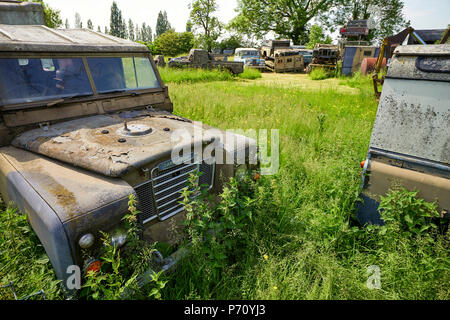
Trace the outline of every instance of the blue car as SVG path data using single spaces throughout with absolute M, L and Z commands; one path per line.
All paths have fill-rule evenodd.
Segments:
M 265 60 L 260 57 L 260 54 L 258 50 L 253 48 L 239 48 L 235 50 L 234 61 L 243 62 L 245 67 L 259 69 L 264 69 L 265 67 Z

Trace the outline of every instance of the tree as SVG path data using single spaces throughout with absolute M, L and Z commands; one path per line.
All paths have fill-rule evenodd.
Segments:
M 128 39 L 128 31 L 127 24 L 125 19 L 122 19 L 122 21 L 120 31 L 120 37 L 124 39 Z
M 135 29 L 136 38 L 134 39 L 137 41 L 142 41 L 141 34 L 141 32 L 138 24 L 136 24 Z
M 93 24 L 91 19 L 88 19 L 87 24 L 87 28 L 91 30 L 95 29 L 94 28 Z
M 65 23 L 65 27 L 66 29 L 70 29 L 70 26 L 69 21 L 66 17 Z
M 122 37 L 123 33 L 123 23 L 122 14 L 118 7 L 116 2 L 114 1 L 112 4 L 111 8 L 110 23 L 110 34 L 117 37 Z
M 314 48 L 316 44 L 320 43 L 323 44 L 323 43 L 328 44 L 332 42 L 332 39 L 328 36 L 325 37 L 322 27 L 318 25 L 313 25 L 310 32 L 309 37 L 309 41 L 306 45 L 307 48 L 312 49 Z
M 132 40 L 130 41 L 135 41 L 135 30 L 133 20 L 132 22 L 131 17 L 128 21 L 128 39 Z
M 193 26 L 192 22 L 189 20 L 188 20 L 186 24 L 186 32 L 192 32 Z
M 160 54 L 168 56 L 176 56 L 185 53 L 189 52 L 193 47 L 194 43 L 194 35 L 189 32 L 180 33 L 170 30 L 169 31 L 159 36 L 155 41 L 152 50 L 156 51 L 156 47 L 158 52 L 152 52 L 155 54 Z
M 140 36 L 139 40 L 147 43 L 152 41 L 152 30 L 150 26 L 147 26 L 145 22 L 142 25 L 141 29 L 140 27 Z
M 80 14 L 78 13 L 79 12 L 75 13 L 75 28 L 82 28 L 82 23 Z
M 239 35 L 231 35 L 231 36 L 227 38 L 222 40 L 218 45 L 219 48 L 223 50 L 226 49 L 234 49 L 246 46 L 244 43 L 243 37 Z
M 101 29 L 99 25 L 97 31 L 97 32 L 101 33 Z
M 337 0 L 242 0 L 238 0 L 238 16 L 230 22 L 230 27 L 240 33 L 248 35 L 253 35 L 261 39 L 269 32 L 273 32 L 279 36 L 290 38 L 295 44 L 306 43 L 308 40 L 308 23 L 314 18 L 327 11 Z
M 156 36 L 158 37 L 164 33 L 168 31 L 172 28 L 168 20 L 167 14 L 166 11 L 162 12 L 161 10 L 158 15 L 156 27 Z
M 105 34 L 109 34 L 109 30 L 107 26 L 104 27 L 104 32 Z
M 379 40 L 397 33 L 408 26 L 410 22 L 405 20 L 403 13 L 404 4 L 404 0 L 337 0 L 333 7 L 331 7 L 328 13 L 321 15 L 320 20 L 331 29 L 333 30 L 345 25 L 350 20 L 369 20 L 371 24 L 371 30 L 369 36 L 369 40 L 374 39 Z
M 199 42 L 202 47 L 210 51 L 221 34 L 222 30 L 222 25 L 217 18 L 212 15 L 217 11 L 218 7 L 215 0 L 195 0 L 188 6 L 191 10 L 190 15 L 190 19 L 194 28 L 201 28 L 203 31 L 203 33 L 199 35 Z

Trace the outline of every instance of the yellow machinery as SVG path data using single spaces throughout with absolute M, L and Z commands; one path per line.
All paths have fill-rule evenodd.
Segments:
M 375 67 L 373 78 L 374 89 L 376 98 L 379 99 L 382 93 L 378 89 L 378 84 L 383 85 L 384 81 L 384 75 L 380 80 L 379 76 L 378 76 L 381 70 L 384 56 L 386 58 L 389 65 L 389 60 L 393 55 L 394 51 L 396 47 L 402 45 L 403 41 L 408 37 L 406 36 L 412 36 L 420 44 L 425 45 L 427 44 L 412 27 L 409 27 L 404 30 L 398 34 L 394 36 L 385 38 L 382 43 Z M 447 29 L 439 42 L 441 44 L 446 43 L 450 35 L 450 28 Z

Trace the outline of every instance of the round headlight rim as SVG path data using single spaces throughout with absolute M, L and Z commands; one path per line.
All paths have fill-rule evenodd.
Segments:
M 88 249 L 92 247 L 94 245 L 95 241 L 95 236 L 91 233 L 86 233 L 80 237 L 78 241 L 78 245 L 83 249 Z

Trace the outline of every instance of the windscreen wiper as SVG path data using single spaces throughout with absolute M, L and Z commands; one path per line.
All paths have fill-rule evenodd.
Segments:
M 141 95 L 141 93 L 133 91 L 125 90 L 126 89 L 121 89 L 119 90 L 115 90 L 111 91 L 99 92 L 102 94 L 106 94 L 123 93 L 127 93 L 128 95 L 137 96 Z
M 48 107 L 54 106 L 61 103 L 66 102 L 72 99 L 77 98 L 91 96 L 94 94 L 92 93 L 88 93 L 90 94 L 76 94 L 58 99 L 48 103 L 45 105 Z

